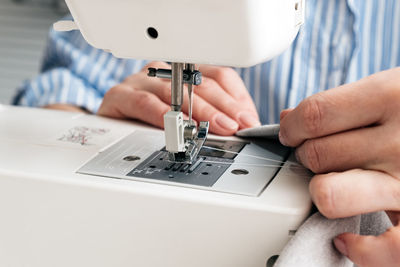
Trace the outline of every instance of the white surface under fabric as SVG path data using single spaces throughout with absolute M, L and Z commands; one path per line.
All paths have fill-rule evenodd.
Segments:
M 333 239 L 338 235 L 346 232 L 359 233 L 365 235 L 378 235 L 382 233 L 392 226 L 390 221 L 384 212 L 373 213 L 364 215 L 341 219 L 329 220 L 317 212 L 310 217 L 299 229 L 295 235 L 283 250 L 274 267 L 351 267 L 355 265 L 345 257 L 340 254 L 335 248 L 333 244 Z

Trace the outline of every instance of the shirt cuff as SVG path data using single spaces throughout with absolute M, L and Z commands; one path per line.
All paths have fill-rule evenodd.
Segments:
M 58 68 L 43 73 L 36 78 L 25 83 L 20 89 L 18 94 L 14 99 L 14 104 L 18 105 L 34 107 L 41 107 L 54 104 L 67 104 L 76 106 L 84 109 L 92 113 L 97 113 L 104 96 L 82 79 L 73 75 L 68 69 Z

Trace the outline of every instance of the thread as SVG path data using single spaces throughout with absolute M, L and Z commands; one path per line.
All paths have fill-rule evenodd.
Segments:
M 286 162 L 285 161 L 281 161 L 269 158 L 262 157 L 248 154 L 244 153 L 240 153 L 232 151 L 226 150 L 221 149 L 207 146 L 203 146 L 203 148 L 207 148 L 208 149 L 217 151 L 221 152 L 230 153 L 243 156 L 249 157 L 262 160 L 269 161 L 282 164 Z M 295 163 L 291 163 L 291 165 L 297 166 L 303 168 L 300 164 Z M 280 165 L 270 165 L 275 167 L 278 166 L 282 166 Z M 264 165 L 267 166 L 269 165 Z

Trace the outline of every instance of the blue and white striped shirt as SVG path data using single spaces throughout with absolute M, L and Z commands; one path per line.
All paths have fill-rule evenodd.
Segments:
M 279 121 L 279 114 L 282 109 L 295 106 L 304 98 L 315 93 L 347 83 L 355 81 L 374 73 L 395 67 L 400 65 L 400 0 L 307 0 L 306 21 L 292 46 L 284 53 L 271 61 L 248 68 L 237 69 L 253 98 L 258 109 L 262 123 L 275 123 Z M 36 78 L 25 83 L 14 100 L 14 104 L 29 106 L 42 106 L 58 103 L 64 103 L 83 107 L 95 114 L 98 109 L 105 92 L 115 85 L 121 82 L 128 76 L 139 71 L 147 62 L 139 60 L 118 59 L 106 52 L 94 48 L 87 44 L 78 31 L 62 33 L 50 31 L 48 45 L 42 67 L 42 73 Z

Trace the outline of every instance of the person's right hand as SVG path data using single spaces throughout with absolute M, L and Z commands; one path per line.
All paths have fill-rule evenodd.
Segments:
M 367 267 L 400 267 L 400 104 L 400 68 L 395 68 L 366 77 L 359 81 L 328 90 L 309 97 L 292 110 L 287 110 L 281 113 L 280 140 L 282 144 L 296 148 L 296 156 L 299 162 L 316 174 L 310 183 L 311 197 L 321 213 L 328 218 L 341 218 L 385 210 L 394 226 L 380 236 L 363 236 L 350 233 L 341 234 L 334 239 L 335 247 L 358 266 Z
M 203 81 L 201 85 L 194 87 L 193 102 L 193 119 L 196 121 L 210 121 L 210 131 L 216 134 L 223 135 L 232 135 L 239 129 L 252 127 L 260 125 L 259 118 L 254 104 L 241 79 L 237 73 L 231 68 L 201 65 L 199 69 L 203 75 Z M 151 62 L 138 73 L 130 76 L 122 83 L 117 85 L 109 90 L 105 95 L 102 103 L 98 111 L 98 115 L 106 116 L 116 118 L 131 118 L 140 120 L 158 127 L 163 128 L 163 115 L 170 110 L 171 94 L 171 85 L 169 80 L 147 77 L 147 70 L 149 67 L 158 68 L 170 68 L 169 64 L 161 62 Z M 182 110 L 186 115 L 188 112 L 188 99 L 187 90 L 185 90 L 184 101 L 182 106 Z

